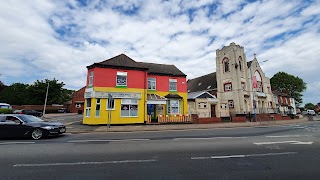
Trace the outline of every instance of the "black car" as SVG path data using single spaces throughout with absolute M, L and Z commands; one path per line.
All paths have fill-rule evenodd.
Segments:
M 56 136 L 58 135 L 66 132 L 66 128 L 65 125 L 59 122 L 48 122 L 44 121 L 41 119 L 34 116 L 29 115 L 15 114 L 0 114 L 0 137 L 30 137 L 35 140 L 48 136 Z
M 16 110 L 12 113 L 17 114 L 21 114 L 32 115 L 38 117 L 42 117 L 43 114 L 42 113 L 35 110 L 29 110 L 24 109 L 20 110 Z

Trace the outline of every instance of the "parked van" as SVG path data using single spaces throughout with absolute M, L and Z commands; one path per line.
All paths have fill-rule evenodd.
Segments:
M 0 108 L 8 109 L 12 109 L 11 105 L 6 103 L 0 103 Z
M 316 116 L 316 114 L 314 110 L 307 110 L 307 114 L 310 115 Z

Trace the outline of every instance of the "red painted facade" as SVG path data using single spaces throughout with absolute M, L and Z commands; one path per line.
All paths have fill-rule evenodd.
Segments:
M 169 79 L 176 79 L 177 81 L 177 92 L 186 92 L 187 90 L 187 85 L 186 78 L 184 77 L 176 77 L 162 76 L 152 75 L 148 75 L 148 78 L 156 78 L 156 89 L 157 91 L 161 91 L 165 92 L 169 91 Z
M 107 68 L 93 68 L 88 71 L 87 84 L 88 85 L 89 80 L 88 82 L 89 76 L 91 71 L 94 71 L 93 82 L 93 86 L 96 87 L 116 87 L 116 80 L 117 72 L 127 72 L 127 87 L 130 88 L 137 88 L 144 89 L 146 85 L 144 82 L 148 80 L 144 80 L 146 75 L 146 71 L 128 70 L 119 69 Z

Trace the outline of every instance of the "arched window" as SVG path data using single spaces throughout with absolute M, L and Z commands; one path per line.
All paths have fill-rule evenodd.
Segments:
M 223 60 L 223 64 L 224 72 L 229 72 L 229 62 L 228 58 L 224 58 Z
M 257 70 L 254 75 L 256 77 L 257 85 L 257 92 L 263 92 L 263 84 L 261 76 L 259 72 Z
M 240 55 L 238 59 L 239 67 L 240 72 L 242 69 L 242 57 Z

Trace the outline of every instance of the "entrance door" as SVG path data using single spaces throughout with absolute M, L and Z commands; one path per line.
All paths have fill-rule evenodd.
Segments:
M 211 117 L 216 117 L 215 109 L 215 105 L 211 105 Z
M 152 104 L 148 104 L 147 107 L 148 111 L 148 115 L 152 116 L 151 117 L 151 121 L 153 122 L 157 122 L 156 109 L 156 105 Z

